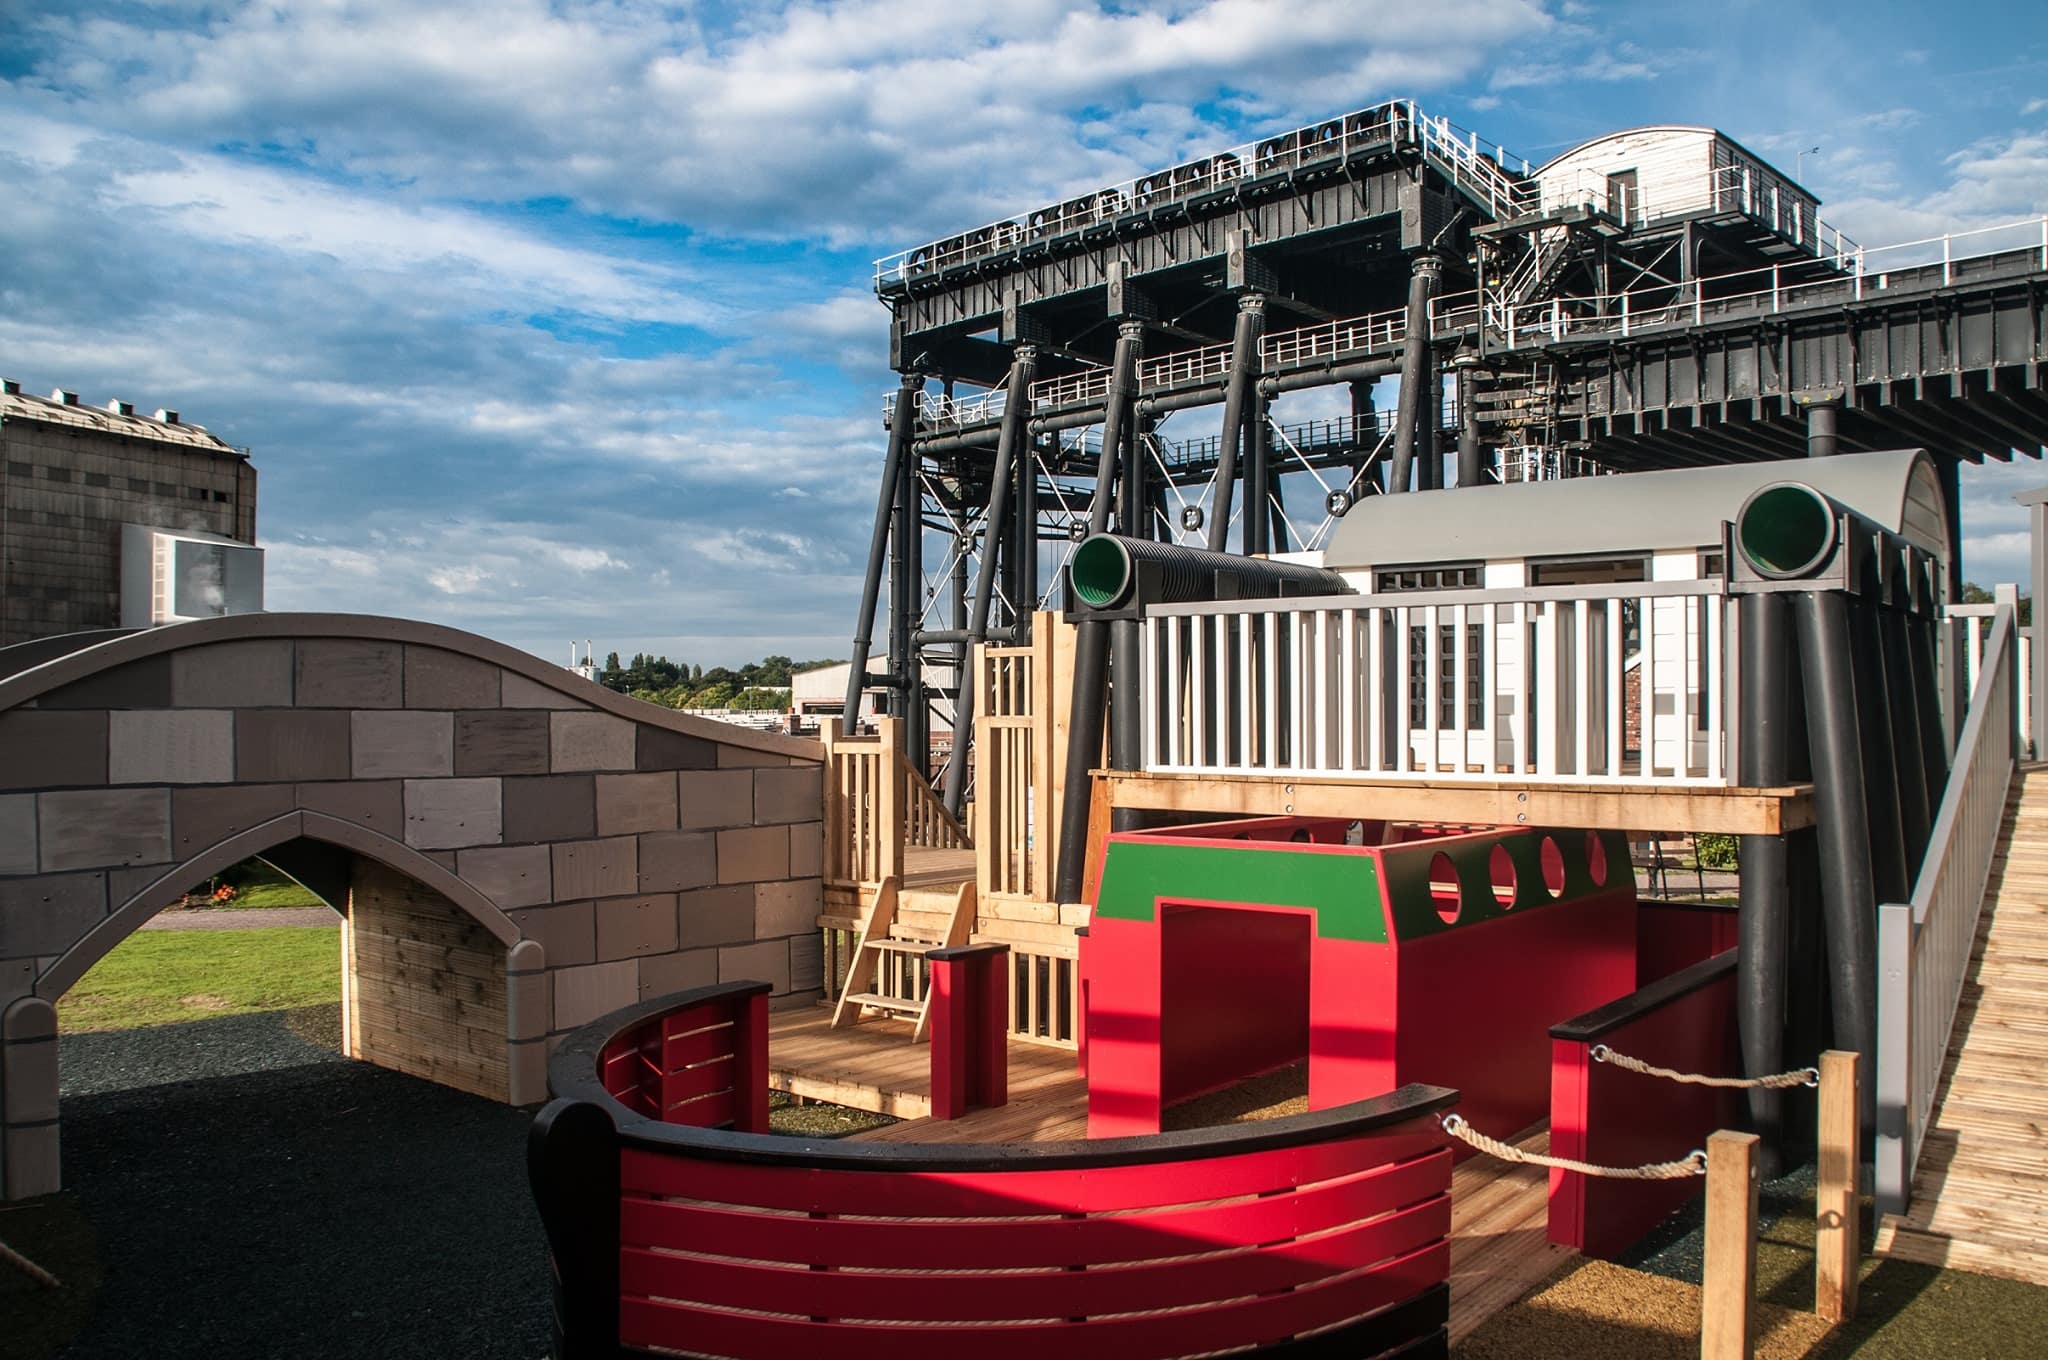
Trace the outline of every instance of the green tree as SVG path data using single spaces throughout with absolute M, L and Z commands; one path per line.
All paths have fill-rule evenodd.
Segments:
M 1977 584 L 1966 582 L 1962 588 L 1961 602 L 1967 604 L 1991 604 L 1995 601 L 1994 593 Z M 2030 595 L 2021 595 L 2018 599 L 2015 622 L 2022 627 L 2031 627 L 2032 599 Z

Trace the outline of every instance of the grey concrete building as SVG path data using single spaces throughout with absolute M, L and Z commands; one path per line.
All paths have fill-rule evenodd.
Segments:
M 13 380 L 0 381 L 0 607 L 0 646 L 68 633 L 121 627 L 122 526 L 135 525 L 254 544 L 256 520 L 256 474 L 247 453 L 167 409 L 145 417 L 120 400 L 101 407 L 82 406 L 75 393 L 59 391 L 46 399 L 24 394 Z

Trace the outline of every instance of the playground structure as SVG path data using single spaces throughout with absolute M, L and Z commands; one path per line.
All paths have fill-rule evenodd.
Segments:
M 541 1100 L 549 1041 L 626 1002 L 740 975 L 766 979 L 783 1000 L 816 990 L 819 748 L 631 702 L 505 645 L 434 625 L 357 616 L 272 614 L 218 619 L 123 635 L 51 639 L 0 652 L 0 1050 L 1 1186 L 11 1199 L 59 1187 L 57 1003 L 90 966 L 197 881 L 255 855 L 303 882 L 342 914 L 343 1043 L 349 1055 L 515 1105 Z

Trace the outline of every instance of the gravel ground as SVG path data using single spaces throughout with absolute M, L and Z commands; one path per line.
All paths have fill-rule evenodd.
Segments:
M 159 913 L 139 928 L 161 930 L 226 930 L 286 926 L 315 926 L 338 927 L 340 919 L 336 912 L 327 907 L 287 907 L 251 909 L 170 909 Z
M 100 1283 L 82 1330 L 59 1355 L 74 1360 L 114 1356 L 380 1358 L 538 1357 L 547 1351 L 548 1286 L 544 1239 L 524 1177 L 524 1145 L 531 1114 L 344 1059 L 300 1036 L 317 1030 L 301 1013 L 233 1017 L 117 1033 L 63 1038 L 65 1193 L 46 1202 L 50 1218 L 82 1218 L 96 1241 Z

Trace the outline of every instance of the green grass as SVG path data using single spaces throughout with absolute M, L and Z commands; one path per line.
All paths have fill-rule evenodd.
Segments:
M 71 990 L 59 1004 L 60 1022 L 66 1032 L 117 1030 L 335 1002 L 339 995 L 339 931 L 321 927 L 263 927 L 250 929 L 138 932 L 103 958 Z
M 265 909 L 328 906 L 322 899 L 261 860 L 251 859 L 226 871 L 222 877 L 238 886 L 237 897 L 226 903 L 202 902 L 209 886 L 206 882 L 196 884 L 189 890 L 194 905 L 217 909 Z

